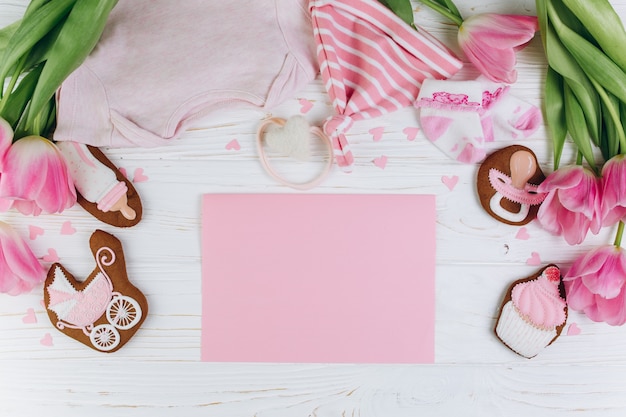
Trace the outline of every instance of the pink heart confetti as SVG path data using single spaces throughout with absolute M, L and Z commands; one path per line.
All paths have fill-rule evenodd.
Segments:
M 30 240 L 35 240 L 38 236 L 42 236 L 44 233 L 44 229 L 43 229 L 40 227 L 32 225 L 29 225 L 29 236 Z
M 61 235 L 73 235 L 75 232 L 76 234 L 76 229 L 72 226 L 71 221 L 66 221 L 62 224 L 61 231 Z
M 413 127 L 405 127 L 402 132 L 407 136 L 407 140 L 409 141 L 413 141 L 416 139 L 417 135 L 419 132 L 419 128 Z
M 369 130 L 369 132 L 373 137 L 373 141 L 376 142 L 380 141 L 384 132 L 384 127 L 377 127 Z
M 234 150 L 238 151 L 242 148 L 236 138 L 232 140 L 224 147 L 228 150 Z
M 449 176 L 443 176 L 441 179 L 442 183 L 451 191 L 454 189 L 457 184 L 459 180 L 459 177 L 455 175 L 456 176 L 447 177 Z
M 119 167 L 118 169 L 123 176 L 128 179 L 127 170 L 123 167 Z
M 42 259 L 44 262 L 48 262 L 52 263 L 60 261 L 57 253 L 55 249 L 51 248 L 48 249 L 48 254 L 43 256 Z
M 40 344 L 44 346 L 50 347 L 53 346 L 53 340 L 51 335 L 49 334 L 51 333 L 46 333 L 40 340 Z
M 314 104 L 310 101 L 306 99 L 303 98 L 299 100 L 300 107 L 300 111 L 302 114 L 306 114 L 307 113 L 312 109 L 313 105 Z
M 383 155 L 373 160 L 374 165 L 378 167 L 379 168 L 384 170 L 388 161 L 388 160 L 387 156 Z
M 144 173 L 144 169 L 139 167 L 135 169 L 133 176 L 133 182 L 137 183 L 142 182 L 147 182 L 149 178 Z
M 515 237 L 516 239 L 523 240 L 527 240 L 531 237 L 530 236 L 526 228 L 525 227 L 521 227 L 523 228 L 520 228 Z
M 571 323 L 573 324 L 570 324 L 567 331 L 567 335 L 569 336 L 573 336 L 580 335 L 581 331 L 581 330 L 576 323 Z
M 26 315 L 22 318 L 22 322 L 25 324 L 33 324 L 37 323 L 37 319 L 33 308 L 28 308 L 27 311 Z
M 527 259 L 526 264 L 530 266 L 537 266 L 541 265 L 541 260 L 539 254 L 536 252 L 532 252 L 531 255 L 531 257 Z

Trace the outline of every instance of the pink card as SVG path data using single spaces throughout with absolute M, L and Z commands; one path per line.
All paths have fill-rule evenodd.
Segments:
M 435 197 L 428 195 L 388 195 L 222 194 L 203 196 L 202 221 L 202 360 L 214 362 L 419 363 L 434 362 L 435 260 Z

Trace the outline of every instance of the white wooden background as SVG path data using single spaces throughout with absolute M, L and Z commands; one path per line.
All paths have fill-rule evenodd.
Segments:
M 415 366 L 300 364 L 237 364 L 200 362 L 201 305 L 200 200 L 203 193 L 295 193 L 277 184 L 263 172 L 254 147 L 255 128 L 266 113 L 256 110 L 224 112 L 207 121 L 203 128 L 189 132 L 175 145 L 158 149 L 105 149 L 106 153 L 131 176 L 139 168 L 148 179 L 136 184 L 145 206 L 144 220 L 134 228 L 121 230 L 99 223 L 77 206 L 60 215 L 25 217 L 13 212 L 0 216 L 14 225 L 27 240 L 31 225 L 43 228 L 45 233 L 30 242 L 36 255 L 43 257 L 53 247 L 64 265 L 78 276 L 89 274 L 93 265 L 87 238 L 98 227 L 115 234 L 123 241 L 130 278 L 146 293 L 151 311 L 143 326 L 127 346 L 112 356 L 98 353 L 58 333 L 49 322 L 41 303 L 42 287 L 18 298 L 0 294 L 0 415 L 9 417 L 46 416 L 382 416 L 623 416 L 626 411 L 626 329 L 592 322 L 581 314 L 570 312 L 568 326 L 575 322 L 581 334 L 562 336 L 532 361 L 513 354 L 498 341 L 492 331 L 500 301 L 509 283 L 532 273 L 539 267 L 526 264 L 535 252 L 543 265 L 554 261 L 565 268 L 578 256 L 592 247 L 612 241 L 613 229 L 588 238 L 582 246 L 570 247 L 560 238 L 550 236 L 533 223 L 526 227 L 529 239 L 517 239 L 520 228 L 498 223 L 481 210 L 475 191 L 476 165 L 463 165 L 448 159 L 420 134 L 411 142 L 401 130 L 418 126 L 415 110 L 408 109 L 377 120 L 356 123 L 349 136 L 356 159 L 355 171 L 347 176 L 335 168 L 329 179 L 312 193 L 400 193 L 437 195 L 436 364 Z M 545 64 L 538 36 L 518 57 L 519 78 L 512 93 L 539 105 Z M 284 117 L 300 113 L 304 99 L 314 106 L 305 116 L 316 124 L 332 112 L 319 79 L 271 114 Z M 534 0 L 457 0 L 464 15 L 485 12 L 535 14 Z M 455 28 L 415 1 L 416 21 L 456 50 Z M 551 151 L 543 128 L 523 143 L 535 151 L 546 173 L 551 172 Z M 7 25 L 23 13 L 27 0 L 0 1 L 0 24 Z M 384 127 L 383 139 L 375 143 L 369 129 Z M 626 0 L 613 0 L 616 9 L 626 18 Z M 61 235 L 62 224 L 69 220 L 77 232 Z M 23 323 L 29 308 L 34 309 L 37 323 Z M 383 154 L 389 159 L 384 170 L 372 162 Z M 282 166 L 296 175 L 306 168 L 288 163 Z M 441 180 L 458 176 L 458 183 L 450 190 Z M 241 146 L 240 150 L 225 149 L 234 138 Z M 477 74 L 467 67 L 461 75 L 468 78 Z M 41 343 L 51 336 L 52 347 Z M 563 160 L 573 159 L 569 149 Z M 507 144 L 496 142 L 492 150 Z

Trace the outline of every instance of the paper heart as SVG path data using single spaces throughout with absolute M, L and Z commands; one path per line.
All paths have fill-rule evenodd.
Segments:
M 306 99 L 300 99 L 299 101 L 300 107 L 301 105 L 300 111 L 302 114 L 306 114 L 307 113 L 312 109 L 313 105 L 314 104 L 310 101 Z
M 541 260 L 539 254 L 536 252 L 532 252 L 531 255 L 531 257 L 527 259 L 526 264 L 532 266 L 537 266 L 541 265 Z
M 53 346 L 53 340 L 51 335 L 49 334 L 51 333 L 46 333 L 40 340 L 40 344 L 44 346 L 50 347 Z
M 149 177 L 144 174 L 144 169 L 139 167 L 135 169 L 133 176 L 133 182 L 135 182 L 135 183 L 148 181 Z
M 272 124 L 265 130 L 265 140 L 269 148 L 278 153 L 303 161 L 309 160 L 310 154 L 310 146 L 309 142 L 311 134 L 310 126 L 305 118 L 301 116 L 293 116 L 287 120 L 283 126 L 276 124 Z
M 581 330 L 576 323 L 572 323 L 568 328 L 567 333 L 568 336 L 573 336 L 580 335 L 581 331 Z
M 373 160 L 374 165 L 378 167 L 379 168 L 384 170 L 388 161 L 388 160 L 387 156 L 383 155 Z
M 233 139 L 225 146 L 226 150 L 233 150 L 238 151 L 242 148 L 241 147 L 237 139 Z
M 123 167 L 119 167 L 118 169 L 123 176 L 128 179 L 127 170 Z
M 526 228 L 525 227 L 521 227 L 523 228 L 520 228 L 515 237 L 516 239 L 523 240 L 527 240 L 531 237 L 530 236 Z
M 384 127 L 377 127 L 369 130 L 369 132 L 373 137 L 373 141 L 376 142 L 380 141 L 384 132 Z
M 76 233 L 76 229 L 71 225 L 71 221 L 66 221 L 62 224 L 61 231 L 61 235 L 72 235 L 72 234 Z
M 458 182 L 459 178 L 457 175 L 449 177 L 444 175 L 441 179 L 442 183 L 451 191 L 454 189 Z
M 27 311 L 26 315 L 22 318 L 22 322 L 25 324 L 33 324 L 37 323 L 37 316 L 36 318 L 35 312 L 33 308 L 28 308 Z
M 43 256 L 42 259 L 44 262 L 48 262 L 52 263 L 60 261 L 57 253 L 55 249 L 51 248 L 48 249 L 48 254 Z
M 413 127 L 405 127 L 402 132 L 407 136 L 407 140 L 410 141 L 414 141 L 419 131 L 419 128 Z
M 44 229 L 41 228 L 37 226 L 29 225 L 29 236 L 30 240 L 35 240 L 38 236 L 42 236 L 44 233 Z

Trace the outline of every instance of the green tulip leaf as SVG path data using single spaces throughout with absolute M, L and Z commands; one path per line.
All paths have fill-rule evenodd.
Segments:
M 43 67 L 42 64 L 28 73 L 20 82 L 13 92 L 7 97 L 6 102 L 2 116 L 13 128 L 15 130 L 25 110 L 35 88 L 39 76 Z
M 63 81 L 83 62 L 95 46 L 103 31 L 110 12 L 118 0 L 98 0 L 97 2 L 87 1 L 78 1 L 71 10 L 58 35 L 46 55 L 47 59 L 34 92 L 27 114 L 27 126 L 32 126 L 39 114 L 47 104 Z
M 626 32 L 622 23 L 621 19 L 607 0 L 561 0 L 568 9 L 579 19 L 596 41 L 605 54 L 609 57 L 624 71 L 626 71 L 626 55 L 623 50 L 626 45 Z
M 567 128 L 565 120 L 564 95 L 563 77 L 552 69 L 548 67 L 544 89 L 544 114 L 549 135 L 552 141 L 554 153 L 553 160 L 554 169 L 558 168 L 560 164 L 560 160 L 567 134 Z
M 560 74 L 567 80 L 568 84 L 572 91 L 576 96 L 587 117 L 592 140 L 597 144 L 599 141 L 599 137 L 601 128 L 600 115 L 600 102 L 595 90 L 587 75 L 560 40 L 552 24 L 548 23 L 545 31 L 542 35 L 546 43 L 546 53 L 550 67 Z
M 379 0 L 380 2 L 392 11 L 405 22 L 413 27 L 414 21 L 413 8 L 410 0 Z
M 567 129 L 574 143 L 584 158 L 591 167 L 595 169 L 595 162 L 587 125 L 585 119 L 585 115 L 576 97 L 572 92 L 566 82 L 564 85 L 564 100 L 565 118 Z
M 606 161 L 619 152 L 620 144 L 620 136 L 623 136 L 623 132 L 622 121 L 620 111 L 620 101 L 614 96 L 607 92 L 602 93 L 608 98 L 602 102 L 602 113 L 604 125 L 603 132 L 601 138 L 600 149 Z
M 52 0 L 35 9 L 21 20 L 21 23 L 11 38 L 2 58 L 2 66 L 0 69 L 0 80 L 4 80 L 12 69 L 16 68 L 27 52 L 33 48 L 35 44 L 44 38 L 69 12 L 77 0 Z

